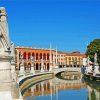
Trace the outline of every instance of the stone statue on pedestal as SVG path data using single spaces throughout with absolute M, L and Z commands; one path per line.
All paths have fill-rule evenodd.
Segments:
M 9 32 L 8 29 L 8 24 L 6 12 L 4 7 L 1 7 L 0 10 L 0 50 L 7 51 L 11 50 L 10 49 L 11 44 L 10 46 Z
M 9 37 L 8 26 L 7 15 L 4 7 L 0 7 L 0 82 L 10 82 L 12 80 L 11 75 L 11 61 L 12 57 L 11 56 L 11 49 L 10 51 L 11 47 Z
M 34 58 L 35 57 L 31 56 L 32 63 L 31 68 L 31 73 L 35 73 L 34 68 Z
M 95 77 L 96 74 L 100 74 L 99 68 L 99 64 L 97 62 L 97 53 L 95 53 L 94 56 L 94 73 L 93 73 Z
M 95 53 L 94 56 L 94 65 L 95 65 L 99 64 L 97 62 L 97 53 Z
M 20 73 L 18 74 L 23 75 L 25 74 L 24 65 L 23 54 L 24 53 L 20 52 Z
M 92 66 L 90 64 L 90 59 L 88 55 L 87 60 L 87 65 L 85 70 L 85 74 L 93 73 L 92 72 Z
M 12 100 L 13 97 L 14 99 L 14 93 L 16 89 L 15 86 L 16 86 L 16 82 L 13 82 L 14 77 L 12 79 L 12 76 L 14 76 L 13 72 L 15 70 L 15 66 L 11 67 L 11 63 L 13 59 L 14 62 L 13 56 L 14 54 L 13 50 L 14 52 L 14 47 L 15 46 L 11 45 L 9 37 L 8 24 L 6 11 L 4 7 L 0 7 L 0 93 L 4 93 L 2 95 L 2 97 L 4 97 L 4 98 L 2 98 L 0 98 L 1 99 L 3 100 L 5 98 L 5 96 L 6 94 L 7 96 L 7 98 L 5 100 Z

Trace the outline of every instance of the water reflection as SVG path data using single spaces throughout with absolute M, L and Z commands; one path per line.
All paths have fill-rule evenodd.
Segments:
M 82 79 L 80 80 L 81 79 L 77 80 L 63 80 L 62 82 L 62 79 L 59 79 L 55 77 L 54 79 L 47 80 L 40 83 L 38 83 L 30 88 L 26 91 L 25 92 L 23 95 L 23 98 L 26 100 L 100 100 L 100 92 L 95 89 L 88 84 L 84 82 L 82 82 Z
M 68 80 L 79 80 L 81 78 L 81 74 L 78 72 L 61 72 L 63 73 L 58 73 L 56 76 L 63 79 Z
M 88 93 L 88 100 L 100 100 L 100 82 L 97 82 L 92 80 L 86 79 L 85 81 L 87 85 Z

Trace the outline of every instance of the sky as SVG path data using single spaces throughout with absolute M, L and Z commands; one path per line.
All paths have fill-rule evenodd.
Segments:
M 98 0 L 0 0 L 0 7 L 5 7 L 7 12 L 8 17 L 8 21 L 9 31 L 11 41 L 13 41 L 16 47 L 17 46 L 33 47 L 42 48 L 49 48 L 51 42 L 52 48 L 54 48 L 55 50 L 56 46 L 58 50 L 61 51 L 71 52 L 76 51 L 85 52 L 87 44 L 88 44 L 95 39 L 100 38 L 100 1 Z

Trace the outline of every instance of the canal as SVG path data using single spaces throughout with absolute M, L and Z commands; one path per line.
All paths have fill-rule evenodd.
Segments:
M 50 79 L 37 83 L 34 85 L 25 90 L 23 94 L 23 98 L 26 100 L 100 100 L 100 82 L 93 82 L 93 80 L 84 79 L 81 74 L 79 75 L 80 74 L 75 74 L 75 72 L 72 76 L 72 74 L 65 73 L 61 73 L 60 76 L 58 75 L 51 79 Z

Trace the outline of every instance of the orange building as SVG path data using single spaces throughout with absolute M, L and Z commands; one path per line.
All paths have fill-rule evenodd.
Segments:
M 49 70 L 50 69 L 50 63 L 51 63 L 52 66 L 55 66 L 54 55 L 55 55 L 55 51 L 53 50 L 51 50 L 51 57 L 52 61 L 51 59 L 52 62 L 50 62 L 50 55 L 50 49 L 44 49 L 34 48 L 20 47 L 16 47 L 15 49 L 15 53 L 16 57 L 15 55 L 16 65 L 16 69 L 20 69 L 20 63 L 21 65 L 20 57 L 21 53 L 23 55 L 24 65 L 25 69 L 31 69 L 32 64 L 34 64 L 34 70 L 41 70 L 42 58 L 43 60 L 44 66 L 44 70 Z
M 43 62 L 44 66 L 43 69 L 48 71 L 50 69 L 50 65 L 53 67 L 51 68 L 55 68 L 56 64 L 58 65 L 58 68 L 63 67 L 79 67 L 83 66 L 83 62 L 85 57 L 86 59 L 86 54 L 82 54 L 79 52 L 71 52 L 73 53 L 66 52 L 62 52 L 58 51 L 56 52 L 53 48 L 52 50 L 48 49 L 41 48 L 43 49 L 37 48 L 33 48 L 21 47 L 17 47 L 15 48 L 15 52 L 16 58 L 15 56 L 16 62 L 16 69 L 20 69 L 21 60 L 20 57 L 21 53 L 23 55 L 24 65 L 25 69 L 31 69 L 32 63 L 34 67 L 34 70 L 41 70 L 41 66 Z M 51 50 L 51 55 L 50 53 Z M 50 59 L 51 57 L 51 61 Z

